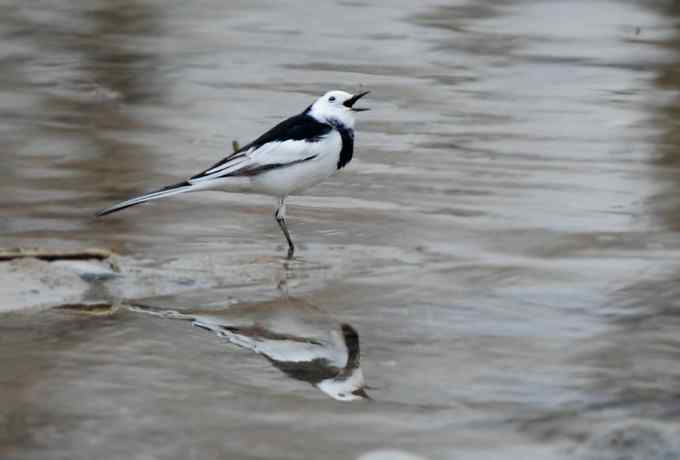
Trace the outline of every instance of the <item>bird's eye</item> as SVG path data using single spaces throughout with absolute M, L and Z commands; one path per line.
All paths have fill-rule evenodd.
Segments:
M 333 96 L 330 96 L 328 100 L 331 102 L 333 102 L 337 99 Z

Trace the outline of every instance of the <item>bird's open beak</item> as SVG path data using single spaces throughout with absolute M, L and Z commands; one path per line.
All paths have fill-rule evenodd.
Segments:
M 349 108 L 353 111 L 365 111 L 370 109 L 368 108 L 356 108 L 352 106 L 361 98 L 369 93 L 371 91 L 365 91 L 352 96 L 342 104 Z
M 358 396 L 364 399 L 371 400 L 373 399 L 366 393 L 366 391 L 362 388 L 361 388 L 352 392 L 353 395 Z

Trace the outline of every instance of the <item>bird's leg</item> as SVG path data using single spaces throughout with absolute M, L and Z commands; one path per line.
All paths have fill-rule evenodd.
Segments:
M 274 214 L 275 219 L 284 234 L 289 246 L 287 258 L 291 259 L 294 254 L 295 247 L 289 233 L 286 223 L 285 217 L 286 211 L 285 202 L 285 198 L 279 198 L 279 204 Z

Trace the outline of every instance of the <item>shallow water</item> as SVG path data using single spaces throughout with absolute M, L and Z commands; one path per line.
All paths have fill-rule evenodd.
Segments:
M 573 458 L 602 448 L 594 438 L 624 423 L 643 422 L 671 440 L 680 414 L 679 384 L 680 172 L 678 165 L 678 7 L 671 2 L 584 1 L 324 2 L 313 7 L 301 2 L 165 2 L 124 0 L 57 3 L 4 2 L 0 7 L 1 109 L 0 246 L 107 246 L 162 270 L 181 268 L 190 281 L 185 294 L 148 300 L 159 308 L 232 314 L 237 305 L 258 312 L 257 302 L 285 306 L 287 294 L 322 309 L 333 324 L 349 323 L 358 331 L 370 401 L 337 402 L 303 381 L 291 379 L 261 357 L 186 323 L 122 310 L 110 316 L 84 316 L 64 311 L 4 315 L 0 324 L 0 458 L 146 458 L 353 458 L 374 448 L 400 448 L 430 458 Z M 270 198 L 212 193 L 196 194 L 133 209 L 100 221 L 91 218 L 92 212 L 127 196 L 189 176 L 229 151 L 232 138 L 244 143 L 329 88 L 370 89 L 371 112 L 359 115 L 356 156 L 348 170 L 289 202 L 289 224 L 300 251 L 294 263 L 283 262 L 285 244 L 274 222 Z

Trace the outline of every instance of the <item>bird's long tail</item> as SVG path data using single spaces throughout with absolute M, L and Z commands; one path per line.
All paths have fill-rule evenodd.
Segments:
M 127 200 L 105 209 L 99 211 L 95 214 L 98 217 L 113 213 L 135 205 L 185 192 L 191 191 L 194 187 L 191 183 L 186 181 L 171 185 L 155 191 Z

